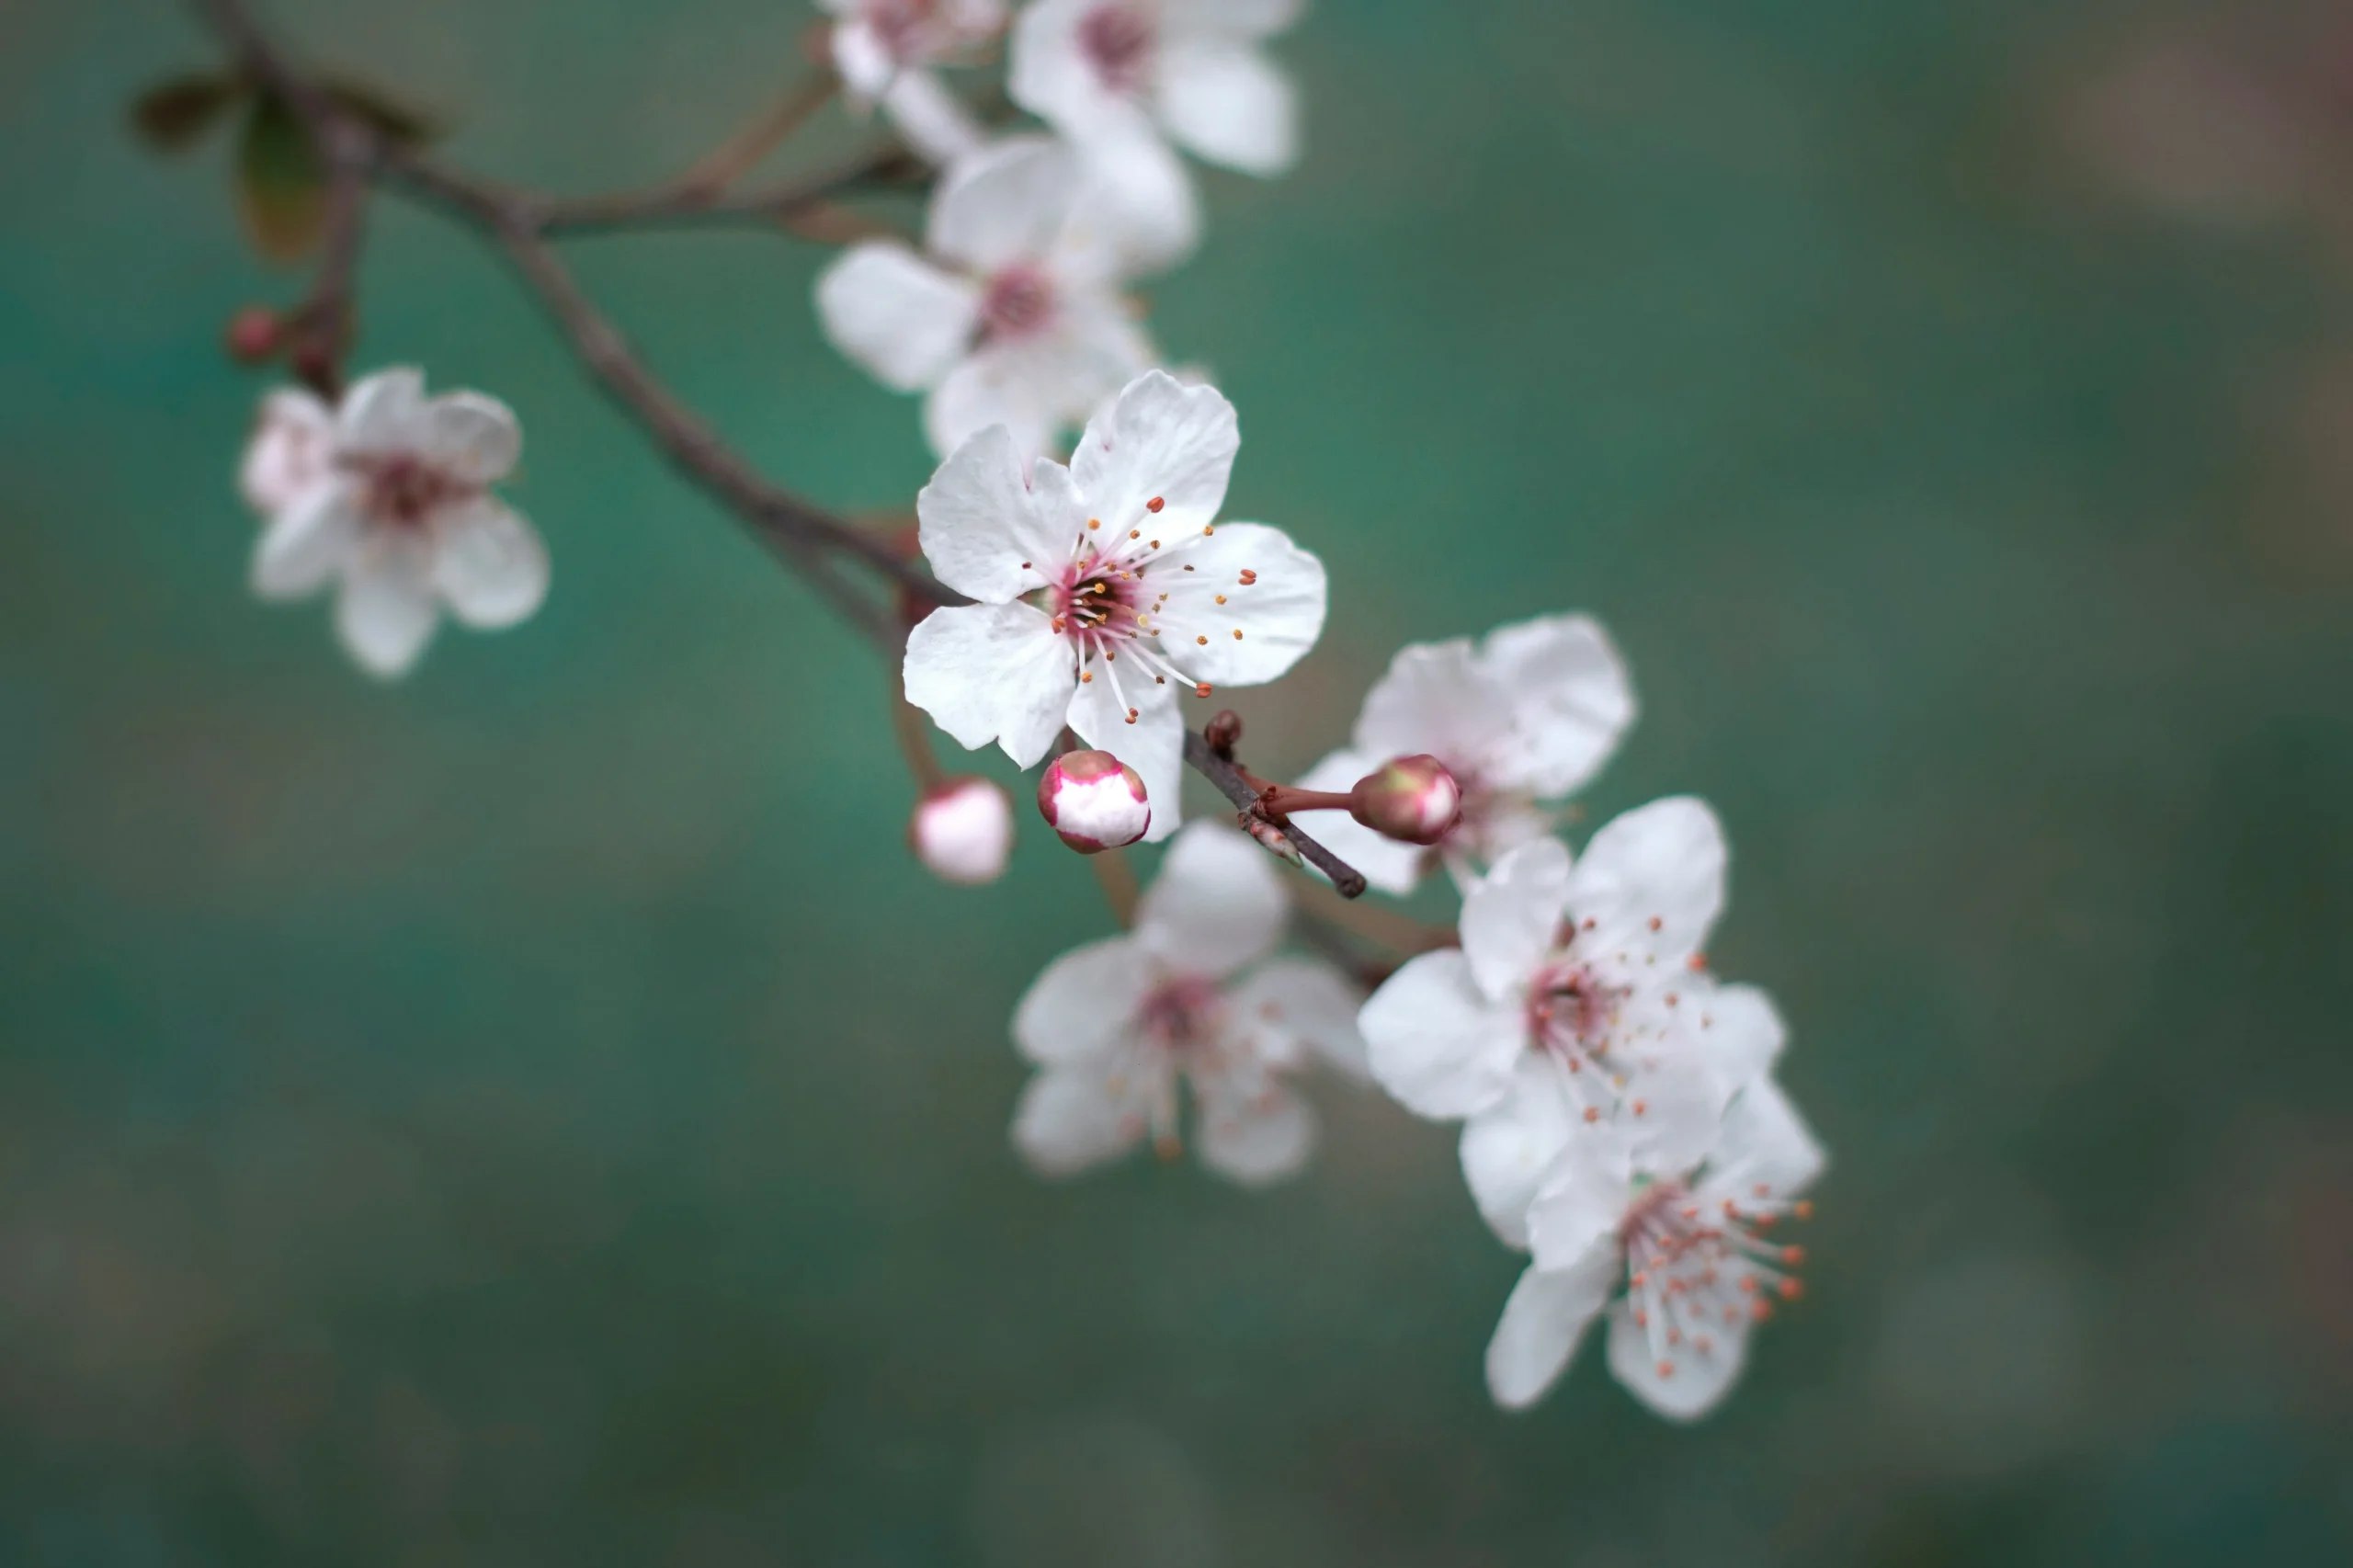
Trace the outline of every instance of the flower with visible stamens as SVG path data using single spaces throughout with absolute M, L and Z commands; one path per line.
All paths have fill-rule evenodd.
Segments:
M 467 391 L 426 397 L 420 371 L 395 368 L 354 383 L 332 414 L 307 394 L 280 392 L 268 400 L 241 478 L 249 498 L 270 514 L 252 559 L 253 587 L 264 598 L 298 598 L 337 582 L 336 629 L 348 652 L 370 673 L 389 679 L 407 671 L 431 637 L 444 606 L 460 621 L 484 631 L 510 627 L 533 614 L 545 595 L 550 569 L 544 547 L 530 525 L 496 497 L 489 487 L 513 470 L 521 439 L 514 415 L 497 400 Z
M 1323 759 L 1298 780 L 1302 788 L 1343 790 L 1390 756 L 1432 754 L 1456 778 L 1463 793 L 1461 819 L 1437 845 L 1427 849 L 1383 839 L 1338 816 L 1317 816 L 1310 827 L 1374 886 L 1400 896 L 1410 892 L 1431 865 L 1443 863 L 1462 884 L 1510 848 L 1551 833 L 1553 816 L 1538 804 L 1567 796 L 1599 771 L 1634 716 L 1635 704 L 1625 665 L 1601 627 L 1586 616 L 1550 616 L 1498 628 L 1475 645 L 1467 637 L 1401 649 L 1364 702 L 1350 745 Z
M 1799 1198 L 1824 1168 L 1824 1154 L 1777 1084 L 1760 1076 L 1721 1109 L 1702 1096 L 1654 1108 L 1662 1125 L 1644 1147 L 1602 1133 L 1562 1152 L 1543 1176 L 1529 1212 L 1531 1260 L 1506 1303 L 1486 1355 L 1487 1381 L 1498 1405 L 1521 1409 L 1542 1398 L 1566 1368 L 1587 1324 L 1607 1307 L 1609 1317 L 1608 1360 L 1616 1379 L 1654 1411 L 1675 1420 L 1693 1420 L 1719 1404 L 1743 1369 L 1751 1327 L 1801 1292 L 1793 1272 L 1803 1255 L 1771 1233 L 1783 1216 L 1811 1212 Z
M 1121 241 L 1120 220 L 1098 208 L 1076 153 L 1051 138 L 1015 137 L 955 164 L 933 197 L 922 256 L 895 241 L 869 241 L 851 247 L 819 277 L 815 296 L 825 332 L 838 348 L 894 391 L 927 392 L 924 419 L 927 439 L 943 457 L 988 426 L 1004 425 L 1024 457 L 1043 454 L 1062 432 L 1076 426 L 1157 358 L 1120 291 L 1136 263 Z
M 917 499 L 920 541 L 935 574 L 978 603 L 935 610 L 910 632 L 903 672 L 907 699 L 969 749 L 995 741 L 1019 767 L 1036 763 L 1066 724 L 1091 747 L 1114 752 L 1141 775 L 1154 808 L 1151 839 L 1176 830 L 1183 742 L 1179 699 L 1277 679 L 1313 645 L 1324 619 L 1326 586 L 1323 563 L 1269 526 L 1216 521 L 1239 440 L 1233 408 L 1219 392 L 1151 371 L 1129 385 L 1108 415 L 1090 422 L 1068 469 L 1049 460 L 1028 460 L 1003 427 L 974 437 L 943 464 Z
M 1627 812 L 1598 830 L 1577 862 L 1557 840 L 1541 839 L 1509 853 L 1465 895 L 1460 926 L 1461 947 L 1413 958 L 1372 996 L 1360 1021 L 1375 1077 L 1408 1108 L 1429 1119 L 1465 1119 L 1461 1149 L 1464 1173 L 1483 1215 L 1506 1243 L 1525 1245 L 1527 1208 L 1538 1179 L 1563 1146 L 1599 1125 L 1619 1124 L 1640 1133 L 1652 1102 L 1696 1081 L 1718 1102 L 1768 1070 L 1783 1041 L 1783 1027 L 1768 998 L 1752 987 L 1719 985 L 1706 971 L 1702 946 L 1723 903 L 1726 853 L 1719 823 L 1703 801 L 1675 796 Z
M 1005 28 L 1007 17 L 1006 0 L 816 0 L 835 20 L 829 38 L 830 52 L 852 108 L 862 112 L 879 103 L 915 152 L 938 164 L 978 148 L 985 134 L 976 119 L 943 84 L 931 67 L 972 62 Z
M 1039 1069 L 1023 1092 L 1012 1128 L 1016 1147 L 1043 1175 L 1065 1176 L 1118 1157 L 1147 1139 L 1165 1154 L 1175 1154 L 1186 1137 L 1180 1091 L 1188 1087 L 1193 1107 L 1191 1139 L 1204 1165 L 1230 1179 L 1255 1187 L 1295 1173 L 1310 1156 L 1315 1131 L 1313 1113 L 1293 1087 L 1299 1075 L 1317 1061 L 1361 1079 L 1362 1057 L 1353 1021 L 1358 993 L 1337 971 L 1319 960 L 1267 957 L 1280 941 L 1286 913 L 1279 876 L 1260 852 L 1230 827 L 1197 822 L 1176 836 L 1138 906 L 1133 931 L 1068 952 L 1045 969 L 1017 1006 L 1012 1031 L 1019 1049 Z

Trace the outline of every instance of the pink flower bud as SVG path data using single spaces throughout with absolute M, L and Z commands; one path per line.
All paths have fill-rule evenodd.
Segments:
M 233 314 L 224 332 L 224 348 L 231 358 L 244 364 L 260 364 L 273 358 L 282 346 L 283 323 L 276 312 L 263 305 L 247 305 Z
M 1416 845 L 1432 845 L 1440 841 L 1459 822 L 1461 811 L 1461 790 L 1457 780 L 1438 758 L 1425 754 L 1393 758 L 1357 782 L 1350 793 L 1350 813 L 1358 823 L 1388 837 Z
M 968 776 L 948 779 L 927 790 L 915 805 L 908 828 L 909 844 L 925 867 L 946 882 L 978 886 L 996 880 L 1006 869 L 1014 838 L 1011 799 L 1000 786 L 984 778 Z
M 1050 762 L 1040 780 L 1038 797 L 1040 812 L 1070 848 L 1089 854 L 1134 843 L 1143 836 L 1152 818 L 1145 787 L 1138 774 L 1107 751 L 1073 751 Z

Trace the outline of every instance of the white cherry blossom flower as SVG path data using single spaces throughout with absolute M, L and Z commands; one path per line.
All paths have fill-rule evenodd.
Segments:
M 1184 1136 L 1179 1085 L 1188 1085 L 1193 1109 L 1191 1136 L 1203 1165 L 1235 1182 L 1257 1186 L 1296 1173 L 1311 1153 L 1316 1130 L 1312 1109 L 1292 1087 L 1297 1075 L 1317 1062 L 1361 1077 L 1361 1046 L 1353 1028 L 1357 993 L 1336 970 L 1317 960 L 1267 957 L 1281 938 L 1287 911 L 1279 873 L 1262 852 L 1230 827 L 1199 822 L 1177 835 L 1139 905 L 1132 932 L 1069 951 L 1045 969 L 1018 1005 L 1012 1029 L 1019 1049 L 1039 1069 L 1025 1089 L 1012 1126 L 1015 1144 L 1040 1173 L 1065 1176 L 1118 1157 L 1148 1137 L 1164 1154 L 1175 1153 Z
M 1522 1409 L 1541 1398 L 1566 1368 L 1587 1324 L 1607 1307 L 1609 1318 L 1608 1360 L 1616 1380 L 1658 1414 L 1679 1421 L 1698 1418 L 1720 1403 L 1743 1369 L 1751 1327 L 1771 1314 L 1774 1301 L 1797 1298 L 1802 1249 L 1769 1239 L 1779 1220 L 1812 1212 L 1801 1195 L 1824 1168 L 1824 1153 L 1777 1085 L 1759 1077 L 1720 1111 L 1706 1099 L 1682 1101 L 1659 1112 L 1678 1124 L 1641 1149 L 1603 1131 L 1561 1153 L 1540 1185 L 1529 1219 L 1533 1257 L 1507 1300 L 1485 1358 L 1490 1391 L 1500 1406 Z
M 989 779 L 968 776 L 943 780 L 923 793 L 911 816 L 908 833 L 910 845 L 924 866 L 941 880 L 960 885 L 983 885 L 1001 877 L 1008 861 L 1014 839 L 1012 803 L 1004 789 Z
M 489 487 L 511 472 L 520 449 L 519 427 L 505 404 L 472 391 L 426 397 L 420 371 L 394 368 L 353 384 L 324 426 L 324 407 L 290 398 L 272 402 L 249 451 L 244 478 L 249 494 L 269 505 L 270 518 L 256 543 L 251 574 L 256 592 L 266 598 L 297 598 L 337 584 L 336 629 L 348 652 L 369 672 L 388 678 L 405 673 L 429 641 L 444 607 L 462 623 L 485 630 L 511 627 L 534 613 L 547 591 L 549 562 L 543 545 L 528 522 L 494 496 Z
M 1075 139 L 1136 135 L 1154 127 L 1203 160 L 1264 177 L 1283 173 L 1298 157 L 1297 109 L 1291 83 L 1259 45 L 1290 26 L 1302 9 L 1299 0 L 1036 0 L 1015 22 L 1007 87 L 1015 101 Z
M 836 19 L 830 34 L 830 51 L 852 108 L 863 111 L 879 103 L 915 152 L 937 164 L 978 148 L 984 137 L 981 125 L 938 78 L 932 67 L 972 62 L 1004 28 L 1007 18 L 1006 0 L 818 0 L 819 6 Z
M 1652 1105 L 1696 1082 L 1716 1104 L 1768 1071 L 1783 1043 L 1784 1028 L 1768 998 L 1752 987 L 1718 985 L 1706 971 L 1702 946 L 1724 903 L 1726 849 L 1715 816 L 1701 801 L 1675 796 L 1627 812 L 1598 830 L 1576 863 L 1556 840 L 1540 840 L 1510 852 L 1465 895 L 1460 926 L 1461 947 L 1414 958 L 1372 995 L 1360 1021 L 1375 1078 L 1413 1112 L 1438 1119 L 1466 1119 L 1461 1151 L 1465 1176 L 1483 1217 L 1506 1244 L 1525 1245 L 1527 1209 L 1538 1180 L 1562 1149 L 1597 1125 L 1618 1124 L 1641 1138 Z
M 1327 585 L 1323 563 L 1269 526 L 1215 522 L 1239 442 L 1234 409 L 1214 388 L 1188 388 L 1155 370 L 1130 384 L 1108 415 L 1089 424 L 1068 469 L 1045 458 L 1029 461 L 1006 429 L 985 430 L 946 460 L 916 500 L 922 549 L 940 581 L 980 602 L 935 610 L 910 633 L 903 671 L 906 698 L 968 749 L 996 741 L 1017 766 L 1035 764 L 1066 723 L 1091 747 L 1114 753 L 1141 775 L 1152 807 L 1151 839 L 1165 837 L 1177 826 L 1183 735 L 1178 699 L 1219 687 L 1259 685 L 1282 676 L 1314 644 L 1324 623 Z
M 1153 362 L 1156 354 L 1120 291 L 1131 264 L 1111 220 L 1094 209 L 1077 154 L 1051 138 L 1014 138 L 961 162 L 945 176 L 932 202 L 923 256 L 896 242 L 866 242 L 851 248 L 820 276 L 815 297 L 827 335 L 840 350 L 893 390 L 927 392 L 924 419 L 927 438 L 943 457 L 985 427 L 1005 426 L 1024 456 L 1037 455 Z
M 1403 648 L 1366 699 L 1350 745 L 1325 757 L 1299 779 L 1301 788 L 1344 790 L 1393 756 L 1434 755 L 1456 778 L 1464 792 L 1460 825 L 1434 849 L 1386 839 L 1337 812 L 1314 815 L 1310 829 L 1376 887 L 1399 895 L 1410 892 L 1431 863 L 1443 861 L 1461 881 L 1516 846 L 1550 834 L 1552 819 L 1538 803 L 1565 797 L 1599 772 L 1634 716 L 1636 707 L 1626 668 L 1601 626 L 1588 617 L 1563 614 L 1498 627 L 1475 646 L 1468 637 Z

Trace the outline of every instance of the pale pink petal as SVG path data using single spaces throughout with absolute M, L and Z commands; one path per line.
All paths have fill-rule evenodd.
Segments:
M 278 513 L 331 472 L 334 415 L 314 394 L 298 388 L 281 388 L 267 395 L 240 467 L 240 490 L 247 504 L 266 516 Z
M 1138 377 L 1125 387 L 1108 415 L 1090 421 L 1071 462 L 1080 488 L 1107 525 L 1130 528 L 1151 516 L 1165 539 L 1181 540 L 1213 523 L 1225 494 L 1239 443 L 1238 424 L 1233 405 L 1213 388 L 1188 386 L 1156 369 Z M 1161 510 L 1151 512 L 1146 504 L 1157 498 Z
M 1061 955 L 1043 970 L 1017 1005 L 1012 1026 L 1013 1038 L 1026 1058 L 1041 1065 L 1066 1066 L 1099 1062 L 1120 1050 L 1132 1035 L 1134 1020 L 1157 972 L 1145 949 L 1132 937 L 1120 936 L 1088 944 Z
M 1696 1010 L 1701 1051 L 1706 1063 L 1730 1089 L 1737 1089 L 1770 1074 L 1786 1040 L 1786 1027 L 1768 994 L 1750 985 L 1700 986 L 1682 1004 Z
M 340 639 L 354 659 L 371 674 L 385 679 L 396 678 L 411 668 L 434 632 L 439 615 L 426 562 L 419 551 L 392 550 L 364 557 L 347 571 L 336 606 L 335 623 Z
M 1375 1080 L 1410 1110 L 1427 1119 L 1457 1119 L 1486 1110 L 1508 1091 L 1516 1061 L 1526 1048 L 1526 1025 L 1518 1002 L 1494 1003 L 1475 985 L 1461 952 L 1449 950 L 1416 956 L 1373 994 L 1359 1014 L 1358 1026 L 1368 1048 L 1368 1061 Z
M 519 458 L 521 437 L 517 419 L 505 403 L 479 392 L 458 391 L 432 398 L 425 404 L 422 455 L 434 468 L 467 485 L 483 486 L 506 477 Z
M 1080 26 L 1099 0 L 1037 0 L 1019 14 L 1012 31 L 1006 91 L 1018 106 L 1074 134 L 1089 133 L 1138 112 L 1131 102 L 1105 80 L 1090 62 L 1079 40 Z
M 1079 168 L 1075 154 L 1057 140 L 1042 136 L 1017 136 L 985 147 L 951 167 L 932 203 L 927 224 L 926 249 L 981 278 L 1017 262 L 1035 262 L 1046 253 L 1063 225 L 1079 189 Z
M 1509 743 L 1492 751 L 1485 775 L 1488 783 L 1551 800 L 1570 793 L 1600 771 L 1635 716 L 1635 701 L 1625 664 L 1599 624 L 1586 616 L 1552 616 L 1501 627 L 1483 639 L 1476 656 L 1476 665 L 1493 687 L 1506 696 L 1513 711 Z
M 1658 1415 L 1678 1421 L 1694 1420 L 1713 1409 L 1729 1391 L 1745 1365 L 1749 1320 L 1743 1316 L 1711 1329 L 1708 1350 L 1701 1352 L 1695 1338 L 1669 1345 L 1655 1315 L 1649 1329 L 1635 1324 L 1630 1303 L 1622 1299 L 1608 1311 L 1608 1358 L 1612 1373 L 1624 1387 Z
M 1510 1089 L 1497 1104 L 1465 1120 L 1459 1153 L 1466 1181 L 1480 1212 L 1499 1239 L 1514 1247 L 1528 1247 L 1528 1211 L 1553 1163 L 1573 1137 L 1588 1131 L 1579 1118 L 1580 1106 L 1561 1080 L 1567 1070 L 1560 1059 L 1540 1051 L 1522 1051 L 1514 1067 Z
M 1328 583 L 1323 562 L 1276 528 L 1254 523 L 1222 523 L 1199 541 L 1174 549 L 1152 566 L 1152 576 L 1166 596 L 1154 619 L 1163 631 L 1162 650 L 1188 676 L 1220 687 L 1263 685 L 1287 673 L 1318 640 L 1325 616 Z
M 1184 770 L 1182 753 L 1184 728 L 1173 688 L 1156 685 L 1129 661 L 1106 665 L 1098 658 L 1090 667 L 1094 680 L 1080 682 L 1067 705 L 1066 722 L 1090 747 L 1108 752 L 1137 772 L 1145 788 L 1152 818 L 1143 841 L 1156 843 L 1175 834 L 1183 822 L 1180 797 Z M 1127 722 L 1130 709 L 1136 710 L 1135 722 Z M 1115 682 L 1107 671 L 1121 671 Z
M 851 247 L 825 269 L 816 283 L 816 303 L 826 335 L 838 350 L 894 391 L 914 392 L 936 385 L 966 354 L 979 325 L 980 287 L 944 271 L 895 242 L 866 242 Z
M 509 627 L 529 617 L 542 602 L 550 581 L 550 561 L 545 546 L 527 520 L 496 500 L 481 496 L 437 514 L 434 584 L 456 619 L 484 631 Z
M 985 143 L 986 130 L 963 101 L 943 83 L 936 73 L 923 68 L 902 69 L 880 92 L 881 106 L 902 139 L 915 154 L 937 165 L 946 166 L 976 154 Z
M 1461 946 L 1472 974 L 1483 992 L 1493 997 L 1518 996 L 1556 940 L 1571 883 L 1572 870 L 1569 851 L 1556 840 L 1545 839 L 1523 846 L 1506 856 L 1466 893 L 1461 918 Z
M 1492 1397 L 1502 1409 L 1524 1409 L 1544 1397 L 1566 1369 L 1588 1324 L 1602 1308 L 1616 1276 L 1613 1249 L 1601 1247 L 1576 1267 L 1554 1271 L 1526 1269 L 1509 1296 L 1485 1355 L 1486 1376 Z
M 981 602 L 1005 605 L 1042 585 L 1069 558 L 1075 534 L 1067 525 L 1073 503 L 1067 475 L 1052 464 L 1040 464 L 1034 471 L 1008 430 L 991 426 L 957 447 L 916 496 L 919 542 L 929 566 L 943 583 Z
M 1246 1096 L 1233 1094 L 1221 1079 L 1197 1085 L 1197 1101 L 1200 1113 L 1197 1131 L 1199 1155 L 1205 1166 L 1244 1187 L 1266 1186 L 1296 1174 L 1306 1164 L 1315 1142 L 1316 1125 L 1311 1109 L 1297 1095 L 1272 1081 L 1259 1084 Z
M 1246 45 L 1203 39 L 1172 40 L 1160 53 L 1155 108 L 1172 139 L 1206 161 L 1263 177 L 1283 174 L 1299 157 L 1298 113 L 1294 89 L 1288 76 L 1260 51 Z
M 349 453 L 376 454 L 421 451 L 427 438 L 428 426 L 422 371 L 400 366 L 371 374 L 352 384 L 344 394 L 336 412 L 336 439 L 339 449 Z
M 1025 1086 L 1012 1125 L 1012 1142 L 1025 1159 L 1040 1174 L 1052 1176 L 1068 1176 L 1120 1156 L 1132 1147 L 1145 1125 L 1125 1096 L 1116 1096 L 1099 1071 L 1057 1068 L 1036 1074 Z
M 1034 458 L 1055 450 L 1057 435 L 1076 421 L 1076 415 L 1064 409 L 1068 382 L 1063 359 L 1048 344 L 1020 341 L 987 344 L 951 368 L 925 402 L 924 423 L 926 438 L 936 452 L 949 453 L 975 435 L 995 426 L 1005 426 L 1019 453 Z
M 1404 755 L 1433 754 L 1474 784 L 1491 756 L 1504 748 L 1511 733 L 1511 712 L 1507 700 L 1478 667 L 1468 638 L 1406 646 L 1400 650 L 1365 699 L 1354 733 L 1355 749 L 1379 761 Z
M 910 632 L 902 671 L 905 697 L 969 750 L 995 739 L 1017 767 L 1036 764 L 1060 732 L 1075 679 L 1075 655 L 1069 642 L 1053 632 L 1045 614 L 1025 604 L 949 607 L 933 611 Z
M 1287 900 L 1273 859 L 1245 835 L 1214 822 L 1197 822 L 1175 835 L 1136 911 L 1135 937 L 1175 971 L 1215 979 L 1226 977 L 1270 950 L 1280 938 L 1288 913 Z
M 855 107 L 863 108 L 881 98 L 898 72 L 899 63 L 888 47 L 880 30 L 840 0 L 822 0 L 824 8 L 844 18 L 832 28 L 831 52 L 847 97 Z
M 352 486 L 347 481 L 334 477 L 304 490 L 265 528 L 256 540 L 250 573 L 254 592 L 263 598 L 301 597 L 318 590 L 350 563 L 362 538 L 363 521 Z
M 1317 811 L 1299 813 L 1302 828 L 1365 876 L 1369 886 L 1401 898 L 1414 890 L 1432 860 L 1428 848 L 1391 839 L 1360 824 L 1344 811 Z M 1376 766 L 1378 760 L 1349 749 L 1332 753 L 1294 781 L 1302 789 L 1346 792 Z
M 1688 796 L 1662 799 L 1616 817 L 1592 835 L 1572 879 L 1569 904 L 1578 922 L 1580 949 L 1618 960 L 1635 971 L 1668 971 L 1701 949 L 1724 903 L 1727 847 L 1713 812 L 1700 800 Z
M 1787 1199 L 1806 1189 L 1826 1165 L 1826 1154 L 1785 1093 L 1769 1077 L 1752 1082 L 1736 1096 L 1723 1115 L 1721 1131 L 1710 1157 L 1706 1187 L 1711 1192 L 1745 1199 L 1760 1184 L 1778 1199 Z
M 1629 1160 L 1627 1145 L 1606 1127 L 1578 1129 L 1578 1134 L 1562 1145 L 1541 1176 L 1526 1218 L 1529 1245 L 1539 1267 L 1552 1269 L 1571 1267 L 1597 1246 L 1617 1247 L 1620 1228 L 1635 1193 L 1634 1170 Z
M 1199 244 L 1201 226 L 1199 199 L 1191 175 L 1160 138 L 1141 124 L 1089 136 L 1081 144 L 1082 179 L 1071 220 L 1058 242 L 1058 269 L 1108 278 L 1128 277 L 1171 268 L 1190 256 Z
M 1324 960 L 1279 956 L 1262 965 L 1232 991 L 1229 1000 L 1239 1027 L 1263 1041 L 1259 1055 L 1289 1065 L 1299 1061 L 1297 1048 L 1273 1044 L 1268 1037 L 1281 1035 L 1306 1045 L 1320 1060 L 1353 1079 L 1369 1080 L 1370 1074 L 1357 1020 L 1364 1000 L 1363 989 Z

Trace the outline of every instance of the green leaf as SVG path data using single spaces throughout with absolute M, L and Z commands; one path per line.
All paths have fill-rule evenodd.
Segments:
M 323 231 L 326 214 L 326 179 L 324 166 L 302 125 L 280 99 L 266 95 L 257 98 L 244 123 L 236 177 L 241 209 L 251 239 L 267 257 L 286 263 L 300 260 L 315 245 Z
M 425 112 L 373 86 L 347 78 L 327 78 L 325 90 L 337 104 L 360 118 L 391 141 L 415 146 L 433 141 L 445 134 L 445 128 Z
M 176 152 L 190 146 L 248 91 L 247 83 L 234 74 L 192 74 L 159 81 L 139 95 L 131 108 L 133 129 L 143 142 L 159 153 Z

